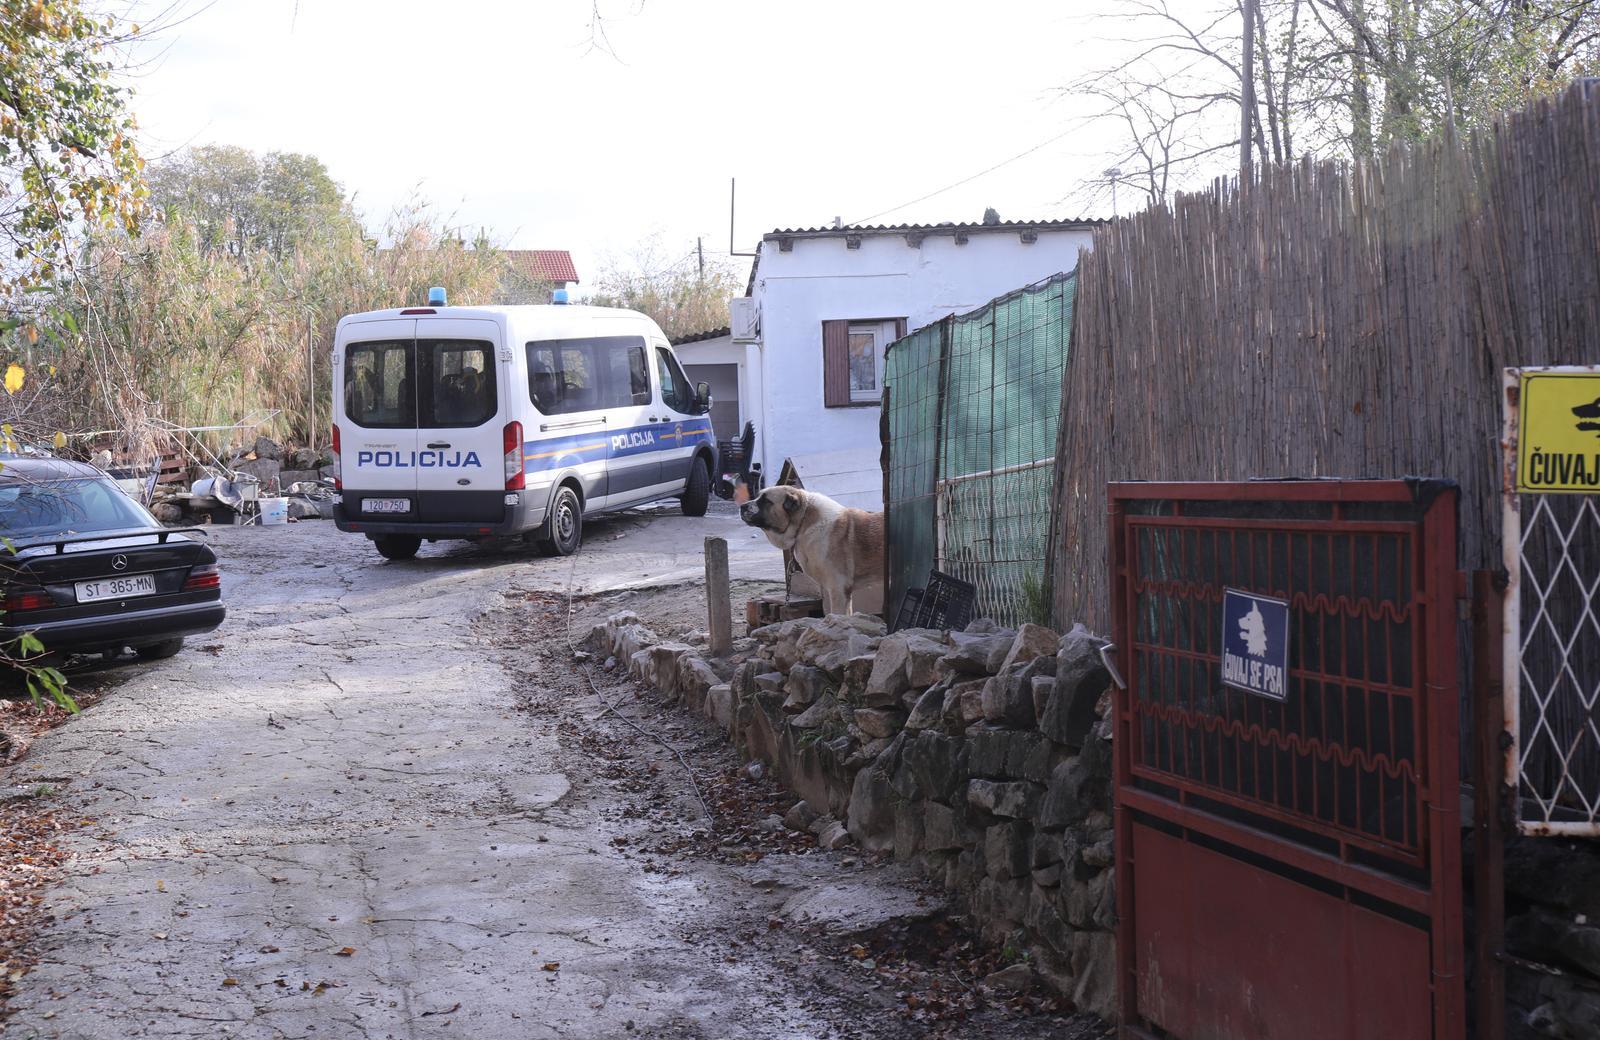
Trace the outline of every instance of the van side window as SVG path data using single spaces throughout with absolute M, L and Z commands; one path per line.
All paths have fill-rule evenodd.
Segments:
M 644 346 L 633 337 L 607 337 L 597 349 L 604 353 L 606 359 L 603 395 L 606 407 L 626 407 L 651 404 L 651 396 L 648 370 Z
M 347 347 L 344 378 L 345 412 L 350 421 L 363 428 L 415 428 L 415 404 L 413 342 L 407 340 L 350 343 Z
M 553 415 L 650 403 L 650 391 L 644 343 L 640 336 L 613 336 L 557 340 L 534 341 L 526 343 L 530 398 L 541 414 Z
M 662 388 L 662 400 L 665 405 L 677 411 L 687 413 L 693 411 L 694 391 L 689 385 L 687 378 L 671 353 L 663 348 L 657 348 L 656 353 Z

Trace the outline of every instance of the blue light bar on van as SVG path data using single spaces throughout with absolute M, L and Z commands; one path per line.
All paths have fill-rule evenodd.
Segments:
M 444 287 L 440 286 L 430 287 L 428 293 L 427 304 L 431 307 L 443 307 L 447 305 L 446 300 L 446 291 Z
M 567 290 L 563 288 L 553 290 L 551 301 L 552 305 L 565 305 L 569 303 L 569 299 Z

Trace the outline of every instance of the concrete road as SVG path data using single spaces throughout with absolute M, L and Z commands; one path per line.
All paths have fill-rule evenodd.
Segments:
M 49 900 L 55 919 L 42 936 L 43 963 L 21 981 L 7 1037 L 430 1037 L 837 1036 L 783 970 L 687 937 L 753 906 L 748 881 L 728 871 L 646 871 L 608 845 L 622 826 L 614 792 L 574 790 L 553 721 L 516 713 L 516 676 L 489 613 L 516 586 L 562 590 L 570 574 L 591 591 L 695 574 L 705 533 L 730 537 L 735 576 L 778 578 L 779 554 L 726 515 L 698 521 L 665 515 L 596 523 L 576 563 L 464 546 L 426 546 L 418 562 L 384 563 L 362 538 L 338 534 L 328 523 L 215 531 L 230 615 L 225 627 L 168 662 L 128 667 L 126 680 L 83 716 L 42 738 L 8 778 L 13 785 L 56 784 L 62 801 L 100 823 L 75 841 L 76 861 Z

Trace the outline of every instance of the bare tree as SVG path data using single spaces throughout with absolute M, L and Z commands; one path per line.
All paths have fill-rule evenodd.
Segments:
M 1290 162 L 1303 155 L 1362 158 L 1393 143 L 1417 139 L 1449 123 L 1467 127 L 1555 88 L 1574 76 L 1600 71 L 1600 0 L 1562 0 L 1541 4 L 1528 0 L 1216 0 L 1211 7 L 1178 9 L 1178 0 L 1123 0 L 1117 6 L 1117 32 L 1104 42 L 1124 49 L 1119 59 L 1085 73 L 1064 88 L 1064 93 L 1087 102 L 1100 122 L 1117 127 L 1119 146 L 1105 156 L 1153 200 L 1165 199 L 1170 191 L 1226 171 L 1225 153 L 1237 149 L 1246 169 L 1251 161 Z M 1097 197 L 1104 185 L 1090 182 L 1078 190 L 1084 198 Z

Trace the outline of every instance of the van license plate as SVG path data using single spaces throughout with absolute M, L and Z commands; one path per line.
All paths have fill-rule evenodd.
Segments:
M 410 500 L 402 498 L 368 498 L 363 500 L 363 511 L 369 513 L 405 513 L 410 511 Z
M 107 599 L 132 597 L 152 595 L 157 591 L 153 575 L 144 574 L 123 577 L 75 583 L 77 601 L 81 603 Z

